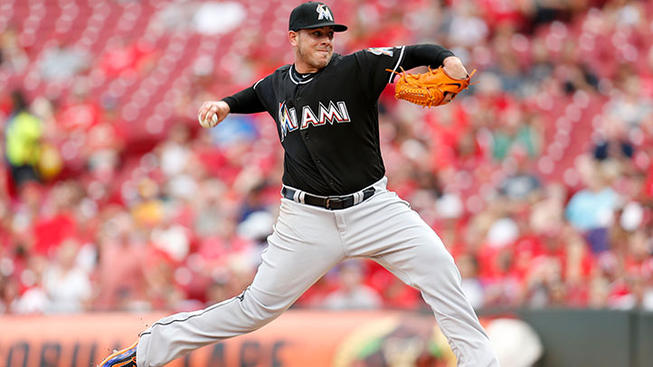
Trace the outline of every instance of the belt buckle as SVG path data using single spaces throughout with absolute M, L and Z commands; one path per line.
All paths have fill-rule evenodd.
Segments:
M 325 203 L 325 208 L 330 210 L 334 209 L 331 204 L 340 203 L 343 201 L 343 198 L 339 197 L 327 197 Z

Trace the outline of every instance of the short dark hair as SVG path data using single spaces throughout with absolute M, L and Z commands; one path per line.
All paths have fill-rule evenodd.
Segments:
M 21 90 L 16 89 L 11 92 L 11 97 L 14 111 L 19 111 L 26 110 L 28 106 L 28 104 L 24 94 Z

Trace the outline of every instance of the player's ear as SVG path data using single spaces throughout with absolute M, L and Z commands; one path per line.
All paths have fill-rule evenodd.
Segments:
M 288 33 L 288 39 L 291 45 L 293 46 L 297 46 L 297 44 L 298 32 L 297 32 L 290 30 Z

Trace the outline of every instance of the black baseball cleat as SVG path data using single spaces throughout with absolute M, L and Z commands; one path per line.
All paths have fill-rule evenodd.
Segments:
M 136 362 L 136 354 L 137 346 L 138 342 L 135 343 L 128 347 L 119 351 L 115 351 L 100 363 L 97 367 L 137 367 Z

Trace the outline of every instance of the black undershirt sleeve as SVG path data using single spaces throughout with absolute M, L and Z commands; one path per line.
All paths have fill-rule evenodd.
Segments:
M 451 51 L 441 46 L 433 44 L 420 44 L 416 45 L 405 46 L 405 52 L 404 59 L 401 63 L 401 66 L 406 70 L 408 70 L 418 66 L 429 66 L 432 68 L 436 68 L 443 65 L 442 64 L 445 58 L 454 55 Z
M 249 87 L 231 96 L 225 98 L 222 100 L 229 105 L 230 109 L 230 113 L 237 113 L 246 114 L 251 113 L 264 112 L 265 108 L 254 91 L 253 87 Z

